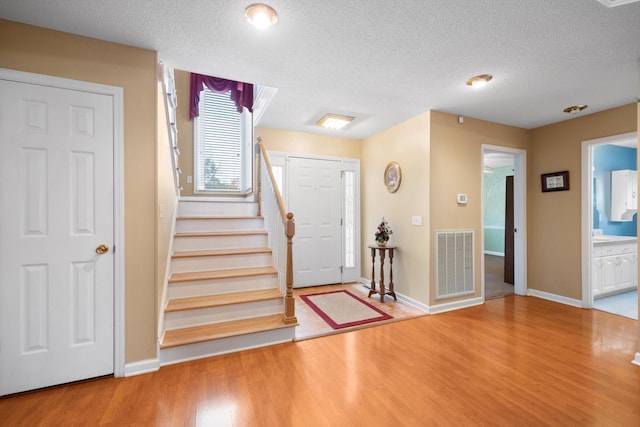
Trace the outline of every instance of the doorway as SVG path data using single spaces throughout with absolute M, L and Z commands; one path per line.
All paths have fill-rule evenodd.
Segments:
M 2 136 L 3 154 L 0 164 L 0 216 L 5 226 L 0 231 L 0 337 L 2 344 L 0 359 L 0 396 L 109 374 L 122 375 L 124 366 L 122 339 L 122 256 L 114 254 L 113 247 L 122 243 L 121 213 L 122 193 L 119 154 L 122 147 L 122 89 L 112 87 L 8 70 L 0 70 L 0 132 Z
M 526 226 L 525 222 L 526 202 L 526 151 L 504 147 L 483 145 L 482 158 L 483 189 L 482 194 L 482 245 L 483 255 L 482 259 L 483 299 L 490 299 L 513 294 L 526 295 Z
M 359 160 L 355 159 L 323 156 L 303 155 L 293 153 L 269 152 L 272 168 L 288 210 L 293 213 L 296 226 L 296 234 L 294 238 L 294 287 L 296 288 L 358 281 L 360 277 L 360 228 L 359 224 L 360 212 L 360 177 Z
M 582 277 L 582 305 L 586 308 L 592 308 L 638 320 L 637 271 L 637 166 L 637 132 L 590 140 L 582 143 Z M 625 189 L 624 183 L 618 180 L 624 176 L 630 178 L 627 183 L 634 188 L 630 192 L 636 200 L 635 207 L 628 205 L 621 212 L 617 208 L 617 195 Z

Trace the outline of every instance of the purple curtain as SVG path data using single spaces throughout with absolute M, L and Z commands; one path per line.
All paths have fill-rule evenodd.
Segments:
M 191 73 L 190 113 L 190 119 L 199 116 L 198 106 L 201 92 L 205 85 L 212 91 L 218 93 L 224 93 L 231 91 L 230 98 L 235 102 L 238 112 L 241 113 L 245 107 L 251 112 L 253 111 L 253 84 L 240 82 L 214 77 Z

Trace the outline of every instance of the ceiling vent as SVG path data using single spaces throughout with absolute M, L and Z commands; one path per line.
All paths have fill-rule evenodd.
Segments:
M 609 8 L 637 2 L 640 1 L 640 0 L 595 0 Z

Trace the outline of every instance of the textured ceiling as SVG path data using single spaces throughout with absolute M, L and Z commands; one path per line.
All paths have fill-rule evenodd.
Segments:
M 639 95 L 640 23 L 640 2 L 609 8 L 595 0 L 313 0 L 268 0 L 280 15 L 278 24 L 263 32 L 250 27 L 244 19 L 244 9 L 253 0 L 0 0 L 0 17 L 7 19 L 158 51 L 161 60 L 175 68 L 270 86 L 279 89 L 261 120 L 260 126 L 357 138 L 367 137 L 431 109 L 527 128 L 531 128 L 572 118 L 561 110 L 574 104 L 589 104 L 583 115 L 634 102 Z M 327 112 L 356 116 L 356 120 L 342 131 L 326 131 L 313 124 Z M 468 87 L 465 80 L 483 72 L 495 76 L 488 86 L 480 90 Z

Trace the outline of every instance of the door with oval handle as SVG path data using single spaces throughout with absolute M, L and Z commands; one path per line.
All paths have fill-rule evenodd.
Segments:
M 103 244 L 101 244 L 95 249 L 96 253 L 101 255 L 106 253 L 109 251 L 109 247 L 107 245 Z

